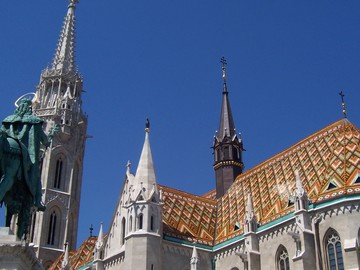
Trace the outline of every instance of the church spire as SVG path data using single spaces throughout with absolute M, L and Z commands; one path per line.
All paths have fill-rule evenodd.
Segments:
M 53 227 L 52 235 L 54 236 L 50 242 L 47 234 L 43 233 L 54 218 L 51 209 L 42 216 L 37 216 L 33 226 L 35 230 L 34 245 L 38 247 L 38 253 L 43 261 L 53 261 L 58 255 L 64 242 L 68 241 L 69 250 L 75 249 L 77 235 L 83 165 L 85 147 L 87 135 L 87 115 L 82 111 L 83 80 L 74 64 L 75 54 L 75 11 L 77 0 L 70 0 L 66 8 L 66 14 L 52 64 L 42 71 L 36 91 L 37 102 L 32 107 L 34 114 L 44 119 L 44 129 L 47 131 L 56 124 L 60 130 L 52 140 L 52 146 L 45 151 L 43 157 L 43 164 L 48 164 L 42 167 L 41 176 L 43 187 L 43 200 L 45 204 L 52 201 L 52 207 L 57 208 L 62 213 L 66 213 L 63 220 L 67 220 Z M 69 194 L 63 201 L 53 200 L 65 193 Z M 50 247 L 57 251 L 50 253 L 45 251 Z
M 237 176 L 242 173 L 243 168 L 242 155 L 243 147 L 241 138 L 237 136 L 229 100 L 228 93 L 226 75 L 226 67 L 227 63 L 224 57 L 221 58 L 223 83 L 222 104 L 220 118 L 220 125 L 218 130 L 215 135 L 213 149 L 214 147 L 214 168 L 216 176 L 216 190 L 217 198 L 222 197 L 231 185 Z
M 134 183 L 134 188 L 138 194 L 138 191 L 142 193 L 147 197 L 143 199 L 148 199 L 154 189 L 157 190 L 157 184 L 152 156 L 150 145 L 149 137 L 150 129 L 150 124 L 147 118 L 145 128 L 145 139 L 142 151 L 140 158 L 135 176 Z
M 216 135 L 219 140 L 223 140 L 226 136 L 232 137 L 236 135 L 236 131 L 232 114 L 229 100 L 227 87 L 226 78 L 226 67 L 227 63 L 225 58 L 223 56 L 221 59 L 222 66 L 222 70 L 223 74 L 222 73 L 223 81 L 223 89 L 222 106 L 220 118 L 220 124 L 219 129 Z
M 78 3 L 78 0 L 69 0 L 68 10 L 64 20 L 63 28 L 62 29 L 57 47 L 55 53 L 52 65 L 52 69 L 56 71 L 60 71 L 61 73 L 65 73 L 73 72 L 75 67 L 75 13 L 76 3 Z

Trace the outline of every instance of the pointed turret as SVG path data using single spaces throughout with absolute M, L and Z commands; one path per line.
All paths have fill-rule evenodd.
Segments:
M 200 259 L 197 252 L 196 246 L 194 244 L 193 248 L 192 257 L 191 255 L 190 264 L 191 270 L 199 270 L 200 268 Z
M 104 268 L 103 260 L 104 254 L 104 239 L 102 223 L 101 222 L 98 238 L 95 245 L 94 256 L 94 262 L 95 270 L 103 270 Z
M 246 207 L 245 219 L 244 221 L 245 225 L 245 229 L 244 232 L 247 233 L 252 233 L 256 232 L 257 227 L 256 216 L 255 218 L 252 202 L 251 198 L 251 194 L 249 191 L 248 195 Z
M 251 196 L 250 190 L 247 197 L 247 202 L 245 208 L 244 228 L 245 248 L 245 252 L 240 252 L 239 254 L 243 261 L 244 265 L 244 269 L 260 269 L 260 260 L 259 243 L 259 239 L 256 234 L 257 228 L 257 223 L 256 218 L 254 212 Z
M 296 186 L 294 194 L 295 200 L 295 210 L 297 211 L 304 210 L 308 210 L 309 206 L 309 202 L 307 194 L 302 184 L 300 177 L 299 171 L 297 170 L 295 171 L 296 181 Z
M 70 270 L 70 265 L 69 254 L 68 245 L 66 242 L 65 247 L 64 256 L 61 266 L 61 270 Z
M 223 79 L 222 107 L 221 109 L 219 130 L 215 134 L 213 147 L 214 149 L 214 168 L 216 176 L 216 195 L 218 199 L 223 196 L 231 185 L 237 176 L 242 173 L 244 166 L 242 160 L 242 156 L 243 146 L 241 138 L 237 136 L 231 109 L 228 93 L 226 77 L 226 61 L 223 56 L 221 60 L 222 65 Z
M 157 269 L 161 269 L 162 251 L 161 245 L 162 237 L 162 204 L 157 185 L 149 138 L 150 126 L 149 120 L 147 118 L 145 129 L 145 139 L 142 150 L 136 173 L 133 178 L 128 168 L 126 180 L 129 182 L 128 193 L 123 193 L 125 197 L 125 203 L 122 209 L 124 209 L 127 217 L 128 229 L 122 234 L 125 235 L 124 240 L 120 239 L 120 243 L 124 242 L 126 253 L 124 264 L 124 269 L 144 269 L 148 270 Z
M 146 122 L 145 135 L 145 139 L 142 151 L 140 158 L 135 176 L 134 183 L 135 196 L 139 195 L 143 197 L 143 200 L 149 200 L 154 190 L 157 194 L 157 185 L 154 167 L 152 156 L 149 139 L 150 127 L 148 118 Z

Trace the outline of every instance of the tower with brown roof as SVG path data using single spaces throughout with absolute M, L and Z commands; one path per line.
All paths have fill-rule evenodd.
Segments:
M 220 117 L 220 125 L 214 137 L 213 149 L 214 149 L 214 167 L 216 179 L 216 197 L 219 198 L 223 196 L 232 184 L 237 176 L 242 173 L 244 166 L 242 159 L 243 145 L 241 137 L 238 137 L 234 123 L 234 120 L 232 115 L 228 93 L 226 78 L 226 61 L 224 57 L 221 59 L 223 75 L 222 74 L 223 80 L 222 105 Z

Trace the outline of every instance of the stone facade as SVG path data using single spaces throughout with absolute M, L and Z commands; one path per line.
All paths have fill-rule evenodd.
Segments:
M 60 127 L 60 132 L 56 134 L 49 148 L 43 150 L 43 158 L 41 166 L 41 174 L 43 194 L 43 201 L 46 207 L 46 212 L 34 212 L 32 216 L 31 227 L 29 231 L 30 244 L 35 248 L 37 256 L 41 258 L 45 267 L 49 267 L 64 250 L 66 242 L 70 250 L 74 250 L 76 246 L 83 166 L 87 125 L 87 117 L 82 110 L 82 104 L 83 80 L 75 65 L 75 1 L 70 1 L 52 65 L 46 68 L 41 74 L 40 82 L 36 90 L 37 100 L 33 107 L 34 113 L 45 120 L 45 129 L 48 133 L 50 128 L 56 125 Z
M 246 196 L 239 192 L 231 193 L 235 186 L 252 171 L 247 172 L 237 177 L 234 184 L 222 198 L 211 201 L 212 192 L 203 196 L 196 196 L 157 184 L 159 190 L 157 200 L 145 199 L 151 192 L 144 192 L 152 186 L 145 183 L 148 178 L 153 185 L 155 172 L 151 162 L 143 162 L 144 157 L 152 155 L 141 155 L 137 175 L 131 174 L 128 165 L 124 187 L 119 200 L 119 205 L 129 203 L 139 210 L 130 211 L 118 206 L 110 229 L 104 242 L 105 251 L 103 257 L 91 263 L 85 264 L 82 269 L 130 269 L 213 270 L 218 269 L 225 270 L 296 269 L 294 270 L 359 269 L 360 263 L 359 248 L 360 224 L 360 202 L 359 157 L 359 143 L 350 153 L 342 158 L 355 160 L 352 165 L 348 165 L 347 171 L 353 171 L 344 182 L 346 187 L 339 188 L 328 184 L 329 180 L 323 181 L 323 187 L 316 197 L 308 196 L 310 188 L 301 169 L 295 170 L 290 195 L 281 199 L 287 203 L 272 213 L 273 218 L 259 219 L 259 209 L 255 207 L 257 193 L 248 192 Z M 215 233 L 210 236 L 212 222 L 216 223 L 214 228 L 219 227 L 220 204 L 234 193 L 237 199 L 241 196 L 241 219 L 235 215 L 235 226 L 228 227 L 227 235 L 220 238 Z M 335 132 L 341 142 L 346 137 L 348 143 L 360 139 L 360 131 L 346 120 L 341 120 L 298 143 L 311 149 L 311 144 L 322 145 L 313 138 L 319 139 L 323 133 L 332 138 L 331 133 Z M 139 229 L 139 220 L 130 218 L 148 212 L 149 208 L 162 210 L 162 223 L 155 225 L 160 227 L 151 234 L 146 226 Z M 135 188 L 139 168 L 146 168 L 147 174 L 143 171 L 139 174 L 152 177 L 143 178 L 143 193 Z M 265 168 L 271 164 L 276 167 L 276 162 L 281 162 L 281 157 L 277 156 L 275 160 L 271 159 L 261 166 Z M 133 224 L 123 230 L 121 224 Z M 255 172 L 262 174 L 261 168 L 254 168 Z M 130 192 L 135 190 L 137 195 L 132 197 Z M 232 206 L 228 205 L 227 211 L 232 211 Z M 288 157 L 288 151 L 281 155 Z M 198 221 L 198 226 L 191 226 Z M 211 210 L 214 206 L 217 212 Z M 149 219 L 144 223 L 149 225 Z M 125 238 L 121 239 L 123 231 Z M 149 143 L 147 138 L 144 145 Z M 296 151 L 302 152 L 300 147 Z

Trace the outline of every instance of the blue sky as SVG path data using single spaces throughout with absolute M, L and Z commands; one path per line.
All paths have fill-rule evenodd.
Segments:
M 77 6 L 76 62 L 84 78 L 83 108 L 89 116 L 88 134 L 94 137 L 87 141 L 84 167 L 78 245 L 89 235 L 89 226 L 93 223 L 96 235 L 101 221 L 108 228 L 124 177 L 127 160 L 132 161 L 132 171 L 135 172 L 144 139 L 144 124 L 147 116 L 152 124 L 150 138 L 158 183 L 196 194 L 203 194 L 215 187 L 211 146 L 214 133 L 219 124 L 222 84 L 220 58 L 224 55 L 228 62 L 227 73 L 229 95 L 236 127 L 242 134 L 246 151 L 243 156 L 246 170 L 287 148 L 313 133 L 342 118 L 339 91 L 344 90 L 349 120 L 359 127 L 360 121 L 360 52 L 360 1 L 298 1 L 186 0 L 182 1 L 148 0 L 125 1 L 115 0 L 100 1 L 82 0 Z M 52 60 L 67 6 L 66 0 L 2 1 L 0 13 L 0 84 L 1 94 L 0 117 L 3 118 L 14 111 L 13 102 L 24 93 L 34 91 L 42 71 Z

